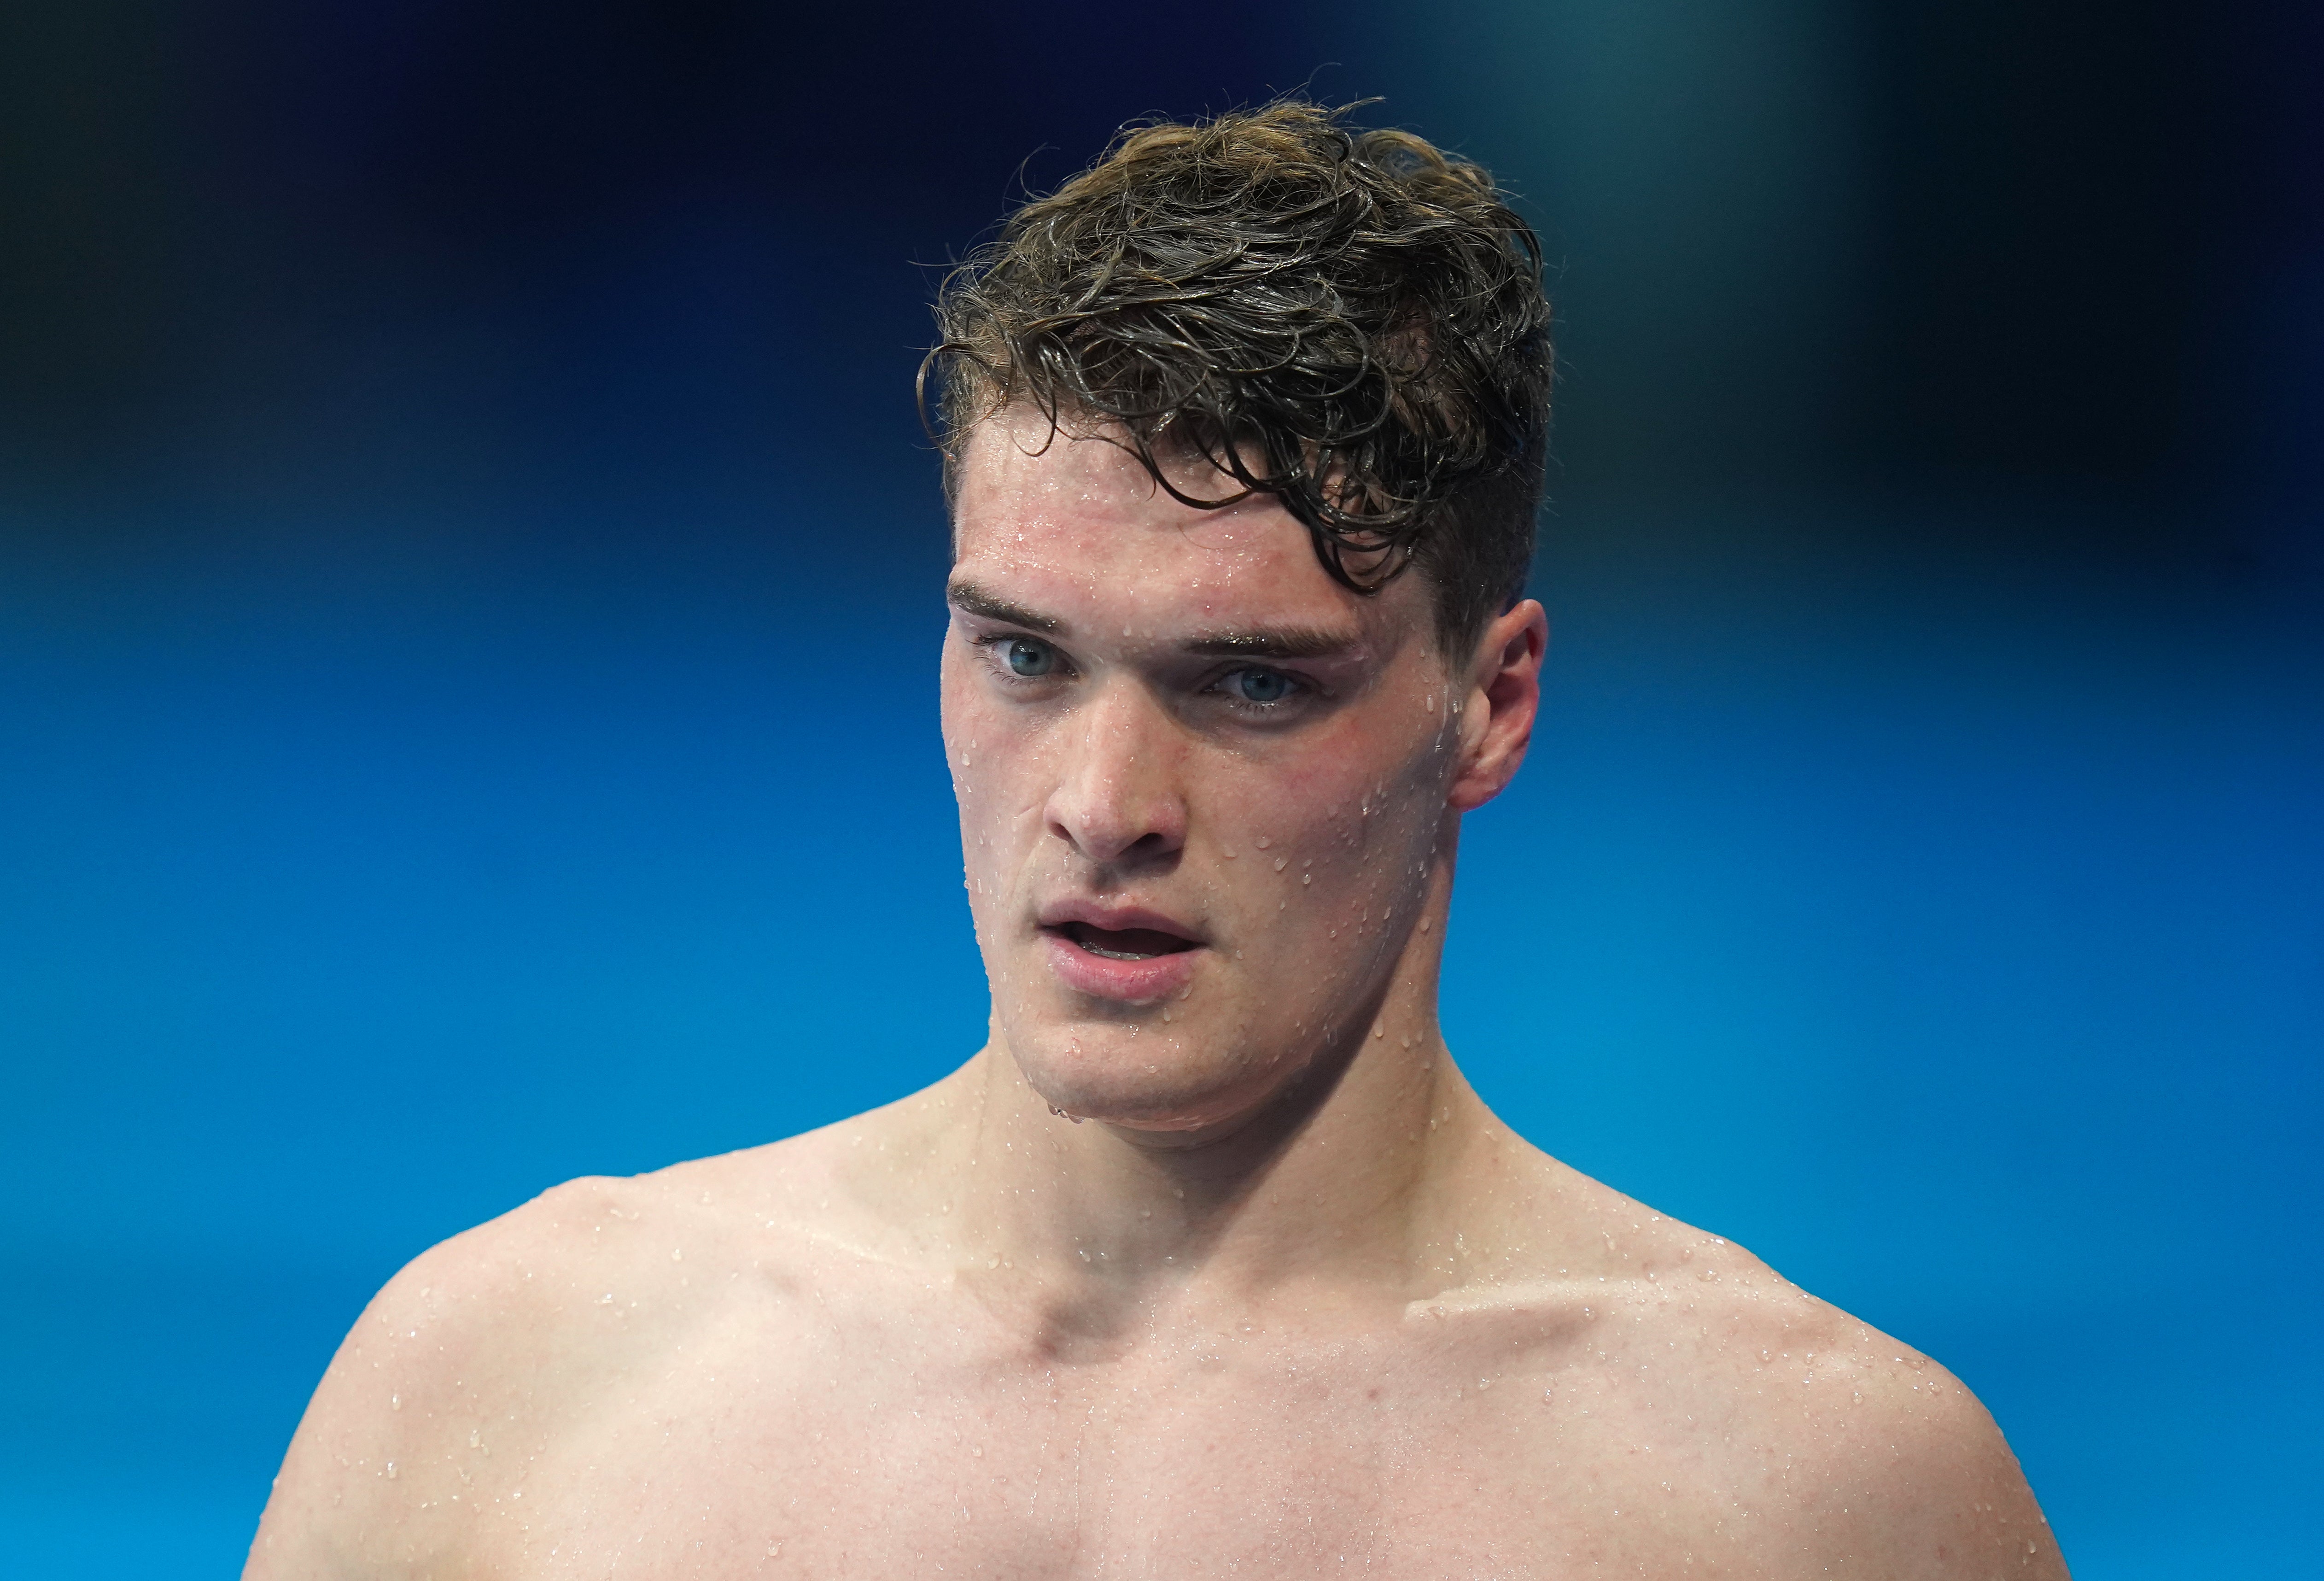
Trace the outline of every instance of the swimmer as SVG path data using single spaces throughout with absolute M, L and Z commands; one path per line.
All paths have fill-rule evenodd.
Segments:
M 1465 1082 L 1438 1026 L 1437 993 L 1463 819 L 1511 782 L 1536 724 L 1547 623 L 1523 591 L 1545 463 L 1552 362 L 1536 242 L 1479 167 L 1300 101 L 1197 124 L 1134 127 L 1091 170 L 1026 208 L 945 287 L 931 364 L 954 536 L 938 684 L 974 928 L 991 989 L 985 1045 L 934 1087 L 820 1132 L 632 1179 L 579 1179 L 422 1254 L 374 1299 L 329 1366 L 290 1447 L 248 1560 L 252 1581 L 446 1577 L 1096 1577 L 2064 1576 L 2058 1548 L 1996 1424 L 1944 1368 L 1790 1284 L 1739 1246 L 1655 1212 L 1546 1156 L 1500 1123 Z M 897 649 L 895 633 L 864 633 L 866 662 Z

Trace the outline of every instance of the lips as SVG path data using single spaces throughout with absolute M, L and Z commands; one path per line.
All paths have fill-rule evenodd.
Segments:
M 1130 1003 L 1145 1003 L 1186 991 L 1204 946 L 1178 922 L 1143 911 L 1068 904 L 1045 910 L 1040 921 L 1049 962 L 1066 986 L 1086 995 Z
M 1142 960 L 1178 953 L 1196 948 L 1193 941 L 1162 930 L 1148 929 L 1108 929 L 1078 921 L 1064 924 L 1058 930 L 1065 938 L 1093 955 L 1115 960 Z

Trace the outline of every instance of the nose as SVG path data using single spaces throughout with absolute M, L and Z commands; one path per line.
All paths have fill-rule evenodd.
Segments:
M 1172 722 L 1134 683 L 1119 679 L 1102 686 L 1074 715 L 1058 777 L 1044 811 L 1049 830 L 1093 863 L 1111 864 L 1161 857 L 1182 849 L 1186 833 L 1186 809 L 1178 781 L 1176 759 L 1182 748 Z

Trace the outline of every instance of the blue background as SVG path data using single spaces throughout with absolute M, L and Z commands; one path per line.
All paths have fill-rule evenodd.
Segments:
M 868 5 L 815 14 L 733 4 L 90 5 L 0 6 L 0 1571 L 48 1577 L 233 1575 L 307 1391 L 368 1293 L 420 1249 L 576 1173 L 635 1171 L 825 1123 L 933 1079 L 974 1048 L 983 1011 L 934 712 L 944 522 L 908 393 L 935 273 L 1020 191 L 1082 164 L 1127 116 L 1216 108 L 1303 83 L 1481 157 L 1522 192 L 1550 243 L 1565 354 L 1557 472 L 1536 584 L 1554 621 L 1546 719 L 1519 786 L 1470 823 L 1446 985 L 1447 1031 L 1483 1095 L 1534 1141 L 1655 1206 L 1743 1242 L 1805 1286 L 1941 1357 L 1996 1411 L 2083 1578 L 2314 1574 L 2319 1063 L 2324 1024 L 2324 233 L 2314 14 L 2292 4 L 1973 0 L 1120 8 L 1038 20 Z

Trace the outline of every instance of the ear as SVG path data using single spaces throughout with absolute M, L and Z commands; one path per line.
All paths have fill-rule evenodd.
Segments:
M 1540 702 L 1540 671 L 1548 635 L 1546 615 L 1540 602 L 1526 598 L 1488 625 L 1471 661 L 1460 736 L 1460 758 L 1447 793 L 1452 810 L 1466 812 L 1493 799 L 1511 781 L 1524 760 Z

